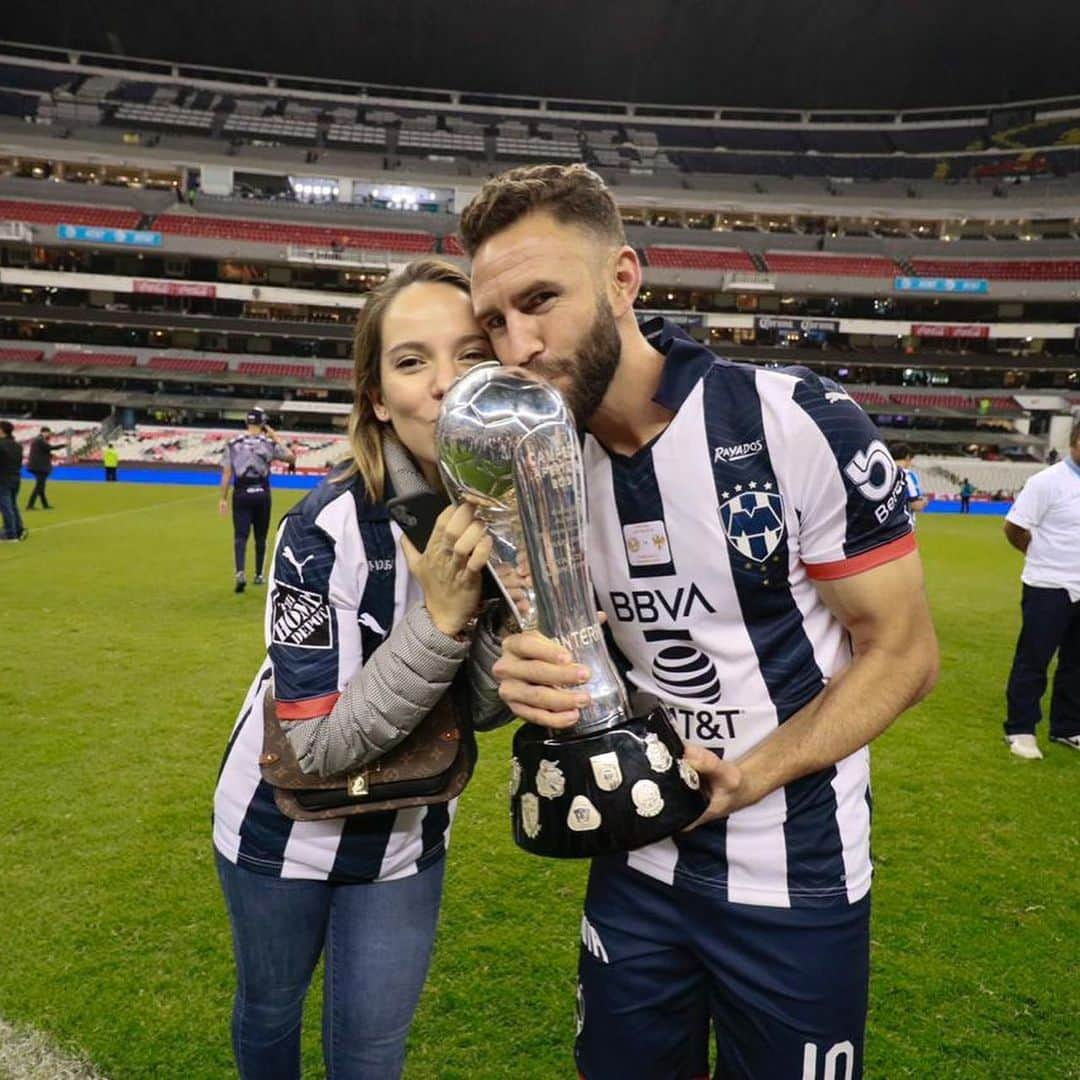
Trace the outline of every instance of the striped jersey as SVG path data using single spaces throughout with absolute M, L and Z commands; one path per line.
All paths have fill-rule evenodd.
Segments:
M 246 482 L 268 480 L 273 460 L 288 460 L 288 451 L 265 435 L 245 433 L 229 440 L 222 452 L 222 467 L 231 467 L 234 483 L 242 485 Z
M 666 356 L 657 401 L 676 414 L 658 437 L 630 457 L 610 453 L 590 434 L 585 441 L 589 565 L 600 605 L 607 615 L 613 656 L 624 671 L 636 708 L 659 699 L 682 737 L 736 760 L 811 700 L 851 659 L 848 634 L 819 597 L 813 581 L 854 575 L 915 550 L 904 479 L 868 417 L 841 388 L 803 368 L 763 369 L 719 359 L 672 324 L 658 319 L 643 324 L 651 344 Z M 617 858 L 652 877 L 693 890 L 719 892 L 732 902 L 783 907 L 855 902 L 867 893 L 871 879 L 869 757 L 865 747 L 835 765 L 796 781 L 726 818 Z
M 271 678 L 279 717 L 292 720 L 328 714 L 351 677 L 422 594 L 400 550 L 401 529 L 389 519 L 385 504 L 371 505 L 358 476 L 352 482 L 336 483 L 327 478 L 284 518 L 276 539 L 265 616 L 267 658 L 249 688 L 226 749 L 214 799 L 214 844 L 224 857 L 251 870 L 274 876 L 352 883 L 392 880 L 414 874 L 438 860 L 446 850 L 455 803 L 308 822 L 293 821 L 277 810 L 272 789 L 261 777 L 258 761 L 263 741 L 263 696 Z

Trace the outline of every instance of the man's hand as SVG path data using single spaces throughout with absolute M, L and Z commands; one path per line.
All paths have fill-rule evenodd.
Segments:
M 754 800 L 747 790 L 747 784 L 742 771 L 737 764 L 725 761 L 706 747 L 687 743 L 684 748 L 684 760 L 698 772 L 706 787 L 710 800 L 705 812 L 683 831 L 688 831 L 715 820 L 726 817 Z
M 502 655 L 492 668 L 499 683 L 499 695 L 516 717 L 550 728 L 568 728 L 580 719 L 580 708 L 587 706 L 591 700 L 588 694 L 575 689 L 590 679 L 588 669 L 574 662 L 564 646 L 534 630 L 505 637 L 502 644 Z
M 228 512 L 228 501 L 227 497 L 221 497 L 219 501 L 219 514 L 224 517 Z

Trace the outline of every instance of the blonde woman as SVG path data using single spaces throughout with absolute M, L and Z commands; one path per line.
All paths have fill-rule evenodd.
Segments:
M 353 461 L 314 489 L 285 519 L 277 536 L 267 614 L 268 656 L 252 684 L 230 738 L 215 795 L 213 840 L 231 926 L 237 967 L 232 1040 L 240 1076 L 260 1080 L 299 1077 L 301 1012 L 309 981 L 320 955 L 325 957 L 323 1046 L 328 1074 L 340 1080 L 386 1080 L 401 1074 L 406 1038 L 428 967 L 441 897 L 443 868 L 455 803 L 312 822 L 293 821 L 279 811 L 258 767 L 263 731 L 262 699 L 271 678 L 276 710 L 302 769 L 326 776 L 374 759 L 400 742 L 435 705 L 463 664 L 470 663 L 478 727 L 501 712 L 489 672 L 499 646 L 488 632 L 473 630 L 481 598 L 481 572 L 491 545 L 468 505 L 444 510 L 422 555 L 389 520 L 386 502 L 393 496 L 440 488 L 433 428 L 444 391 L 464 369 L 493 357 L 487 340 L 472 315 L 467 277 L 450 263 L 424 258 L 371 293 L 355 338 L 355 400 L 349 426 Z

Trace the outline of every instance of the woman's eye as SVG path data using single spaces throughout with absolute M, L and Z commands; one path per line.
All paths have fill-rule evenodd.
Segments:
M 472 350 L 462 355 L 459 361 L 463 363 L 474 364 L 490 360 L 492 355 L 488 352 L 483 350 Z
M 418 356 L 403 356 L 398 359 L 395 366 L 398 369 L 414 367 L 422 362 Z

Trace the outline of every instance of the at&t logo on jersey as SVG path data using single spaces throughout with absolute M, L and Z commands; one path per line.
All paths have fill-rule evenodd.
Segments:
M 652 670 L 653 677 L 659 687 L 680 699 L 688 699 L 710 704 L 718 702 L 721 696 L 721 686 L 715 665 L 708 657 L 690 643 L 681 640 L 666 645 L 660 649 L 653 659 Z

